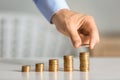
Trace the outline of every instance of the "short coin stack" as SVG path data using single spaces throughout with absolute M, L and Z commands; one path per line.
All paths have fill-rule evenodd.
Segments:
M 50 59 L 49 62 L 49 71 L 52 72 L 57 72 L 59 68 L 59 66 L 58 59 Z
M 21 72 L 30 72 L 31 67 L 28 65 L 24 65 L 23 67 L 22 65 L 22 69 Z
M 74 70 L 73 61 L 73 56 L 69 55 L 65 55 L 67 56 L 64 56 L 64 71 L 66 72 L 70 72 Z
M 37 72 L 43 72 L 44 70 L 44 63 L 37 63 L 35 67 L 36 67 L 35 70 Z
M 89 71 L 89 53 L 87 52 L 81 52 L 80 55 L 79 59 L 80 57 L 80 71 L 87 72 Z

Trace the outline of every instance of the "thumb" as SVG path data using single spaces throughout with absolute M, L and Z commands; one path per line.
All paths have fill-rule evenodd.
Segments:
M 77 30 L 75 29 L 70 30 L 68 31 L 69 35 L 69 37 L 70 37 L 74 47 L 77 48 L 81 45 L 81 39 Z
M 90 38 L 90 44 L 89 42 L 90 46 L 90 49 L 93 49 L 96 43 L 99 42 L 99 38 L 97 37 L 99 37 L 97 33 L 98 32 L 92 32 Z

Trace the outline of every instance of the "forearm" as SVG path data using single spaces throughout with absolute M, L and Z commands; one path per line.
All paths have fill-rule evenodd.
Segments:
M 51 19 L 53 15 L 57 12 L 62 9 L 69 9 L 69 7 L 66 2 L 65 0 L 34 0 L 35 3 L 38 8 L 49 22 L 51 22 Z

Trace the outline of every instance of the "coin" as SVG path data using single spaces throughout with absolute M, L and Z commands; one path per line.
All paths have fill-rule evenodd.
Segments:
M 73 63 L 73 56 L 69 55 L 65 55 L 64 58 L 64 71 L 73 71 L 74 68 Z
M 24 65 L 23 67 L 22 65 L 22 70 L 20 71 L 25 72 L 30 72 L 30 65 Z
M 58 59 L 50 59 L 49 62 L 49 71 L 52 72 L 57 72 L 59 68 L 59 66 Z
M 89 53 L 87 52 L 81 52 L 79 57 L 80 59 L 80 71 L 84 71 L 85 72 L 89 71 Z
M 43 72 L 44 70 L 44 64 L 42 63 L 37 63 L 36 66 L 35 71 L 38 72 Z

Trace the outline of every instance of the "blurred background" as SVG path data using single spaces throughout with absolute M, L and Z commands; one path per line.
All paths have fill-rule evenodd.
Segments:
M 56 30 L 54 25 L 49 24 L 49 22 L 45 19 L 37 8 L 32 0 L 0 0 L 0 57 L 5 58 L 22 58 L 51 57 L 62 57 L 63 55 L 70 54 L 77 56 L 80 51 L 88 51 L 88 49 L 86 48 L 74 49 L 69 38 L 63 35 Z M 120 0 L 93 0 L 95 1 L 89 0 L 67 0 L 68 3 L 71 9 L 77 12 L 82 13 L 86 13 L 91 15 L 94 16 L 97 25 L 100 32 L 100 36 L 101 40 L 100 44 L 97 45 L 94 50 L 90 51 L 91 52 L 91 56 L 96 57 L 120 57 L 120 21 L 120 11 L 119 9 L 120 5 Z

